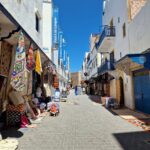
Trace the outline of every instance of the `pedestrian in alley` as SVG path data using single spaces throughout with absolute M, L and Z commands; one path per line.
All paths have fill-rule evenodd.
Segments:
M 78 89 L 76 85 L 75 87 L 75 94 L 77 97 L 78 93 Z
M 59 88 L 56 88 L 54 96 L 54 101 L 59 102 L 60 102 L 60 92 Z

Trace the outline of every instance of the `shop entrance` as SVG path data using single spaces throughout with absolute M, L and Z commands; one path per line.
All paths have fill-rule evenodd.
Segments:
M 119 78 L 120 92 L 120 106 L 124 106 L 124 85 L 123 78 L 121 77 Z
M 137 71 L 133 73 L 134 77 L 134 91 L 135 101 L 135 105 L 136 109 L 142 112 L 150 114 L 150 80 L 149 71 L 147 70 L 140 70 L 138 71 Z

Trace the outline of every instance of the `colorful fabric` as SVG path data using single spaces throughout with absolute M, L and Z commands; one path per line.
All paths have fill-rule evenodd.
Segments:
M 7 125 L 13 126 L 18 125 L 20 125 L 21 121 L 21 113 L 17 111 L 7 111 Z
M 35 66 L 34 56 L 33 47 L 33 46 L 32 43 L 28 51 L 27 62 L 27 68 L 29 71 L 33 70 Z
M 40 76 L 42 72 L 42 70 L 41 59 L 39 50 L 37 50 L 36 55 L 36 65 L 35 70 Z
M 2 42 L 1 48 L 0 59 L 0 75 L 7 77 L 8 77 L 10 69 L 11 58 L 12 54 L 12 47 L 9 43 L 5 42 Z
M 55 88 L 59 88 L 59 80 L 55 74 L 54 76 L 53 87 Z
M 32 78 L 33 80 L 32 75 L 32 70 L 29 74 L 28 72 L 28 84 L 27 88 L 28 86 L 27 91 L 27 95 L 31 95 L 32 93 Z
M 16 89 L 16 91 L 23 91 L 25 88 L 25 78 L 26 62 L 26 56 L 25 49 L 24 36 L 22 32 L 19 33 L 18 45 L 16 49 L 16 54 L 15 59 L 13 72 L 12 73 L 11 84 L 14 89 Z
M 16 106 L 14 105 L 7 105 L 7 111 L 12 111 L 10 112 L 16 111 L 22 113 L 26 112 L 25 111 L 25 105 L 24 104 L 20 104 Z
M 27 126 L 28 124 L 29 126 L 29 121 L 26 115 L 24 114 L 25 115 L 21 115 L 21 123 L 20 127 L 22 128 L 26 128 Z

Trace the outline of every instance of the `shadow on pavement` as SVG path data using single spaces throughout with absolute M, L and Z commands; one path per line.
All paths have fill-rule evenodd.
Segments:
M 107 110 L 108 110 L 112 115 L 117 116 L 119 115 L 113 111 L 111 110 L 113 109 L 108 108 L 110 109 L 104 108 Z M 103 107 L 104 107 L 104 106 L 103 105 Z
M 88 95 L 89 99 L 93 102 L 100 104 L 101 104 L 101 97 L 100 96 L 92 95 Z
M 124 150 L 150 150 L 150 134 L 146 132 L 142 131 L 144 132 L 134 132 L 120 133 L 116 133 L 112 135 L 117 139 L 117 140 L 123 149 Z
M 11 138 L 19 138 L 23 136 L 23 133 L 20 131 L 18 131 L 18 128 L 12 127 L 11 128 L 5 129 L 4 129 L 1 131 L 0 132 L 2 136 L 2 139 Z

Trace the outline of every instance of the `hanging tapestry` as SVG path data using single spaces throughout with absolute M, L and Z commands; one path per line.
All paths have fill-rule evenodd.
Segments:
M 11 83 L 12 87 L 18 91 L 23 91 L 25 88 L 25 73 L 26 67 L 25 69 L 26 65 L 26 56 L 25 49 L 24 36 L 22 32 L 20 32 L 19 35 L 18 44 L 16 50 L 16 54 L 15 59 L 14 66 L 12 74 Z
M 23 81 L 25 85 L 24 89 L 20 92 L 21 94 L 21 95 L 25 96 L 23 95 L 27 95 L 28 89 L 28 72 L 29 71 L 25 70 L 24 80 Z
M 9 73 L 11 60 L 12 52 L 12 47 L 9 43 L 5 42 L 2 42 L 1 48 L 0 61 L 0 75 L 7 77 L 8 77 Z
M 42 72 L 42 70 L 41 58 L 39 50 L 37 50 L 36 55 L 36 65 L 35 70 L 40 76 Z
M 53 87 L 55 88 L 59 88 L 59 80 L 57 76 L 55 75 L 54 74 L 53 83 Z
M 27 95 L 33 94 L 32 93 L 32 72 L 31 72 L 29 73 L 28 74 L 28 82 Z
M 33 70 L 35 66 L 34 56 L 33 47 L 33 46 L 32 43 L 28 51 L 27 60 L 27 68 L 29 71 Z

